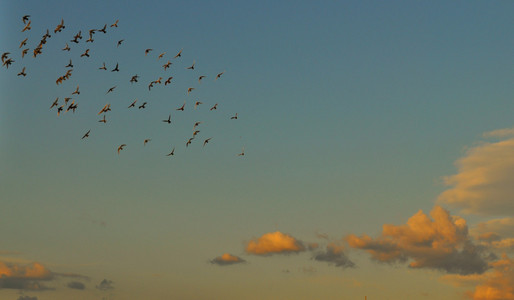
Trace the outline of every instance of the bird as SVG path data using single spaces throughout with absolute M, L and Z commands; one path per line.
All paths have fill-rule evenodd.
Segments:
M 61 30 L 65 28 L 63 19 L 61 19 L 61 23 L 57 25 L 58 26 L 54 29 L 54 33 L 59 32 L 63 31 Z
M 194 60 L 193 63 L 190 67 L 185 68 L 188 69 L 194 70 L 195 62 Z
M 230 118 L 231 119 L 238 119 L 238 113 L 235 114 L 235 115 Z
M 103 66 L 98 69 L 104 70 L 107 70 L 105 63 L 106 62 L 103 62 Z
M 21 48 L 27 44 L 27 42 L 28 38 L 25 38 L 20 44 L 19 48 Z
M 16 75 L 19 76 L 24 76 L 24 78 L 27 74 L 25 72 L 25 66 L 24 68 L 23 66 L 22 71 L 21 71 Z
M 174 155 L 175 147 L 174 147 L 170 153 L 165 156 L 173 156 Z
M 209 138 L 204 141 L 203 146 L 204 146 L 213 138 Z
M 71 109 L 73 112 L 74 113 L 76 109 L 78 106 L 78 105 L 73 102 L 75 101 L 72 101 L 72 102 L 69 107 L 68 107 L 66 111 L 69 111 Z
M 143 107 L 143 109 L 147 107 L 144 106 L 148 103 L 146 102 L 143 103 L 143 104 L 138 107 L 138 109 L 142 109 Z
M 117 43 L 117 47 L 119 47 L 122 43 L 124 40 L 123 38 L 121 41 L 120 39 Z
M 217 104 L 218 106 L 217 102 L 213 107 L 210 108 L 210 111 L 218 109 L 217 108 Z
M 24 31 L 29 30 L 31 29 L 31 21 L 29 20 L 25 27 L 22 29 L 22 32 L 26 32 Z
M 123 150 L 126 145 L 127 144 L 121 144 L 118 148 L 117 150 L 118 154 L 119 154 L 121 150 Z
M 98 121 L 99 122 L 103 122 L 105 125 L 106 121 L 106 117 L 104 113 L 103 117 L 104 118 Z
M 181 107 L 176 109 L 177 110 L 184 111 L 184 109 L 186 102 L 184 102 L 184 103 Z
M 77 95 L 80 94 L 79 87 L 79 86 L 78 84 L 76 89 L 72 94 L 72 95 L 77 94 Z
M 153 51 L 153 49 L 149 48 L 150 49 L 146 49 L 145 52 L 145 56 L 151 51 Z
M 89 130 L 83 135 L 82 139 L 87 138 L 85 137 L 89 137 L 89 134 L 91 130 Z
M 2 63 L 4 63 L 4 61 L 9 57 L 7 56 L 11 53 L 10 52 L 6 52 L 2 54 L 1 59 Z
M 162 121 L 167 123 L 170 124 L 171 124 L 171 113 L 168 118 L 169 119 L 163 120 Z
M 68 44 L 66 42 L 66 46 L 61 50 L 66 51 L 70 51 L 71 50 Z
M 25 49 L 23 49 L 22 52 L 22 58 L 24 58 L 24 57 L 28 52 L 29 49 L 27 48 Z
M 145 139 L 144 142 L 144 146 L 150 141 L 152 140 L 150 139 Z
M 85 56 L 90 57 L 90 55 L 88 53 L 90 49 L 86 49 L 86 50 L 82 55 L 81 53 L 81 57 Z
M 119 21 L 120 20 L 116 20 L 115 23 L 114 23 L 109 27 L 118 27 L 118 25 L 117 25 Z
M 160 77 L 155 81 L 153 82 L 155 83 L 161 84 L 162 77 Z
M 65 97 L 64 100 L 65 103 L 63 104 L 68 105 L 66 104 L 70 101 L 69 100 L 73 99 L 70 97 Z
M 244 145 L 242 148 L 242 152 L 237 155 L 239 156 L 244 156 L 245 155 L 244 150 Z
M 187 93 L 189 96 L 189 93 L 193 91 L 195 88 L 191 87 L 189 88 L 188 88 Z
M 106 23 L 102 29 L 98 29 L 98 31 L 103 32 L 105 35 L 106 31 L 106 27 L 107 25 Z
M 128 108 L 135 107 L 135 103 L 137 102 L 137 99 L 133 101 L 128 107 Z
M 95 41 L 94 40 L 92 36 L 90 35 L 89 39 L 86 40 L 86 43 L 91 42 L 91 43 Z
M 168 67 L 169 69 L 172 63 L 169 61 L 167 63 L 163 65 L 164 70 L 168 69 Z
M 107 94 L 113 91 L 116 87 L 117 86 L 112 86 L 114 87 L 109 88 L 106 94 Z
M 7 59 L 3 62 L 3 66 L 4 64 L 8 70 L 8 68 L 13 62 L 15 62 L 13 59 L 9 58 Z
M 172 81 L 173 77 L 169 77 L 165 82 L 165 87 L 167 84 L 171 84 L 171 79 Z
M 110 104 L 106 104 L 98 114 L 99 115 L 102 113 L 106 113 L 106 112 L 111 110 L 110 108 Z
M 73 68 L 74 67 L 72 63 L 72 61 L 70 58 L 69 64 L 64 67 L 68 67 Z
M 44 39 L 46 43 L 46 38 L 51 38 L 51 35 L 49 34 L 49 30 L 47 29 L 45 34 L 43 36 L 43 41 Z
M 163 57 L 166 53 L 167 52 L 164 52 L 158 55 L 158 60 Z
M 137 74 L 133 76 L 132 77 L 130 81 L 131 83 L 135 82 L 139 82 L 138 81 L 139 76 Z
M 30 17 L 30 15 L 24 15 L 22 18 L 23 23 L 26 24 L 26 21 L 28 21 Z
M 202 123 L 200 120 L 200 122 L 196 122 L 193 127 L 193 130 L 196 130 L 194 129 Z
M 57 112 L 58 117 L 60 114 L 60 112 L 62 112 L 64 108 L 64 105 L 60 105 L 62 106 L 58 107 Z
M 194 138 L 193 136 L 192 138 L 188 138 L 190 139 L 186 142 L 186 146 L 187 148 L 190 143 L 191 145 L 191 143 Z
M 183 49 L 181 49 L 174 57 L 174 58 L 181 57 L 181 54 Z
M 118 64 L 118 62 L 113 70 L 110 71 L 112 72 L 116 72 L 114 71 L 119 72 Z
M 50 109 L 53 108 L 53 107 L 58 105 L 58 103 L 59 97 L 56 98 L 56 99 L 52 104 L 50 108 Z
M 203 76 L 199 76 L 198 78 L 198 82 L 201 83 L 201 80 L 207 76 L 201 75 Z
M 224 71 L 222 72 L 217 74 L 215 80 L 216 80 L 221 77 L 224 73 Z
M 153 80 L 152 83 L 151 81 L 148 87 L 149 91 L 150 91 L 153 86 L 154 82 Z
M 193 132 L 193 137 L 197 135 L 197 134 L 201 131 L 197 130 Z
M 202 102 L 198 101 L 196 101 L 195 104 L 194 109 L 196 109 L 198 105 L 204 104 Z

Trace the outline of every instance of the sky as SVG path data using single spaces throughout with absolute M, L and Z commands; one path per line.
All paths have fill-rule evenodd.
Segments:
M 103 1 L 22 1 L 4 1 L 0 16 L 0 52 L 13 62 L 0 68 L 0 298 L 8 300 L 91 299 L 473 299 L 514 299 L 514 143 L 513 104 L 514 3 L 510 1 Z M 49 35 L 37 56 L 32 55 L 48 28 Z M 106 26 L 106 33 L 96 31 L 88 43 L 89 30 Z M 24 30 L 23 15 L 30 15 L 30 29 Z M 56 80 L 72 68 L 71 75 L 57 85 Z M 65 26 L 60 32 L 53 32 L 62 19 Z M 72 102 L 77 105 L 76 112 L 66 110 Z M 83 38 L 72 42 L 79 30 Z M 111 111 L 99 113 L 109 103 Z

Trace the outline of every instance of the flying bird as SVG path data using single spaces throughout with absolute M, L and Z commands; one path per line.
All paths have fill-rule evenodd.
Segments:
M 152 140 L 150 139 L 145 139 L 144 142 L 144 146 L 150 141 Z
M 99 31 L 104 33 L 105 35 L 106 31 L 106 28 L 107 24 L 105 24 L 103 28 L 98 30 Z
M 198 78 L 198 82 L 201 83 L 201 80 L 207 76 L 201 75 L 203 76 L 199 76 Z
M 189 88 L 188 88 L 187 93 L 189 96 L 189 93 L 193 91 L 195 88 L 191 87 Z
M 146 102 L 143 103 L 143 104 L 138 107 L 138 109 L 142 109 L 147 108 L 144 106 L 148 103 Z
M 209 138 L 204 141 L 203 146 L 204 146 L 213 138 Z
M 26 54 L 27 54 L 29 49 L 27 48 L 25 49 L 23 49 L 21 55 L 22 53 L 22 57 L 23 59 Z
M 82 139 L 87 138 L 85 137 L 89 137 L 90 130 L 89 130 L 83 135 Z
M 174 58 L 181 57 L 181 54 L 183 49 L 182 49 L 177 53 L 178 54 L 174 56 Z
M 118 62 L 113 70 L 110 71 L 112 72 L 116 72 L 114 71 L 119 72 L 118 64 Z
M 177 110 L 184 111 L 184 109 L 186 102 L 184 102 L 184 103 L 181 107 L 176 109 Z
M 66 51 L 70 51 L 71 50 L 68 44 L 66 42 L 66 46 L 61 50 Z
M 105 125 L 106 121 L 106 116 L 104 113 L 103 117 L 104 118 L 98 121 L 99 122 L 103 122 Z
M 167 123 L 170 124 L 171 124 L 171 113 L 168 118 L 169 119 L 163 120 L 162 121 Z
M 102 113 L 106 113 L 106 112 L 111 110 L 110 108 L 110 104 L 106 104 L 98 114 L 99 115 Z
M 26 24 L 27 20 L 28 21 L 30 17 L 30 15 L 24 15 L 22 18 L 23 23 Z
M 50 108 L 50 109 L 53 108 L 53 107 L 58 105 L 58 103 L 59 97 L 56 98 L 56 99 L 52 104 Z
M 244 147 L 243 145 L 242 152 L 237 155 L 239 156 L 244 156 L 245 155 L 244 151 Z
M 218 106 L 217 102 L 213 107 L 210 108 L 210 111 L 218 109 L 217 108 L 217 104 Z
M 25 27 L 22 29 L 22 32 L 26 32 L 24 31 L 29 30 L 31 29 L 31 21 L 29 20 Z
M 169 61 L 167 63 L 163 65 L 164 70 L 168 69 L 168 67 L 169 69 L 172 63 Z
M 22 71 L 21 71 L 16 75 L 19 76 L 24 76 L 24 78 L 27 74 L 25 72 L 25 66 L 24 68 L 23 66 Z
M 92 36 L 90 34 L 90 36 L 86 41 L 86 43 L 91 42 L 91 43 L 95 41 L 94 40 Z
M 163 57 L 166 53 L 167 52 L 164 52 L 158 55 L 158 60 Z
M 90 55 L 88 53 L 90 49 L 86 49 L 86 50 L 82 55 L 81 53 L 81 57 L 85 56 L 90 57 Z
M 70 97 L 65 97 L 64 100 L 65 103 L 63 104 L 67 105 L 69 101 L 69 100 L 73 99 Z
M 202 123 L 201 120 L 200 122 L 196 122 L 194 125 L 193 129 L 194 131 L 196 127 Z
M 175 147 L 174 147 L 170 153 L 165 156 L 173 156 L 174 155 Z
M 173 77 L 169 77 L 165 82 L 165 87 L 167 84 L 171 84 L 171 79 L 172 81 Z
M 19 48 L 21 48 L 27 44 L 27 42 L 28 38 L 25 38 L 20 44 Z
M 218 74 L 217 75 L 215 79 L 215 80 L 221 77 L 224 73 L 224 71 Z
M 69 64 L 64 67 L 68 67 L 73 68 L 74 67 L 72 63 L 72 61 L 70 58 Z
M 195 104 L 194 109 L 196 109 L 198 105 L 204 104 L 202 102 L 198 101 L 196 101 Z
M 137 74 L 133 76 L 132 77 L 130 81 L 131 83 L 135 82 L 139 82 L 138 81 L 139 76 Z
M 2 54 L 1 59 L 2 63 L 4 63 L 6 59 L 7 59 L 9 54 L 10 54 L 10 52 L 6 52 Z
M 9 58 L 7 59 L 3 62 L 3 66 L 5 65 L 7 69 L 8 69 L 8 68 L 14 61 L 13 59 Z
M 113 91 L 116 87 L 117 86 L 112 86 L 114 87 L 109 88 L 106 94 L 107 94 Z
M 153 51 L 153 49 L 149 49 L 151 48 L 145 50 L 145 56 L 151 51 Z
M 122 43 L 124 40 L 123 38 L 121 41 L 120 39 L 117 43 L 117 47 L 119 47 Z
M 76 89 L 72 94 L 72 95 L 77 94 L 77 95 L 80 94 L 79 87 L 79 86 L 78 84 Z
M 64 105 L 60 105 L 62 106 L 58 107 L 57 112 L 58 117 L 60 114 L 60 112 L 62 112 L 64 108 Z
M 236 113 L 235 115 L 230 118 L 231 119 L 238 119 L 238 114 Z
M 188 147 L 188 144 L 189 146 L 194 138 L 193 136 L 192 138 L 188 138 L 190 139 L 186 142 L 186 147 Z
M 193 64 L 189 67 L 185 68 L 188 69 L 194 70 L 195 65 L 195 61 L 193 61 Z
M 135 103 L 137 102 L 137 99 L 133 101 L 128 107 L 128 108 L 135 107 Z
M 197 130 L 193 132 L 193 137 L 194 137 L 201 131 Z
M 121 150 L 123 150 L 126 145 L 127 144 L 123 144 L 119 146 L 117 150 L 118 154 L 119 154 Z
M 59 32 L 63 31 L 61 30 L 65 28 L 63 19 L 61 19 L 61 23 L 57 25 L 58 26 L 54 29 L 54 33 Z
M 107 70 L 105 63 L 106 62 L 103 62 L 103 66 L 98 69 L 104 70 Z
M 109 27 L 118 27 L 118 25 L 117 25 L 119 21 L 120 20 L 116 20 L 115 23 L 114 23 Z

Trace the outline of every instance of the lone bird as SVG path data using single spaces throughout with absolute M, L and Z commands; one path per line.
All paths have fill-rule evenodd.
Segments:
M 169 119 L 163 120 L 162 121 L 167 123 L 170 124 L 171 124 L 171 113 L 168 118 Z
M 72 94 L 72 95 L 77 94 L 77 95 L 80 94 L 79 87 L 79 86 L 78 84 L 76 89 Z
M 194 109 L 196 109 L 198 105 L 204 104 L 202 102 L 198 101 L 196 101 L 195 104 Z
M 244 151 L 244 147 L 243 145 L 242 152 L 237 155 L 239 156 L 244 156 L 245 155 Z
M 27 42 L 28 38 L 25 38 L 20 44 L 19 48 L 21 48 L 27 44 Z
M 163 57 L 166 53 L 167 52 L 164 52 L 158 55 L 158 60 Z
M 22 53 L 22 57 L 23 59 L 26 54 L 27 54 L 29 49 L 27 48 L 25 49 L 23 49 L 21 55 Z
M 24 78 L 27 74 L 25 72 L 25 66 L 24 68 L 23 66 L 22 71 L 21 71 L 16 75 L 19 76 L 24 76 Z
M 149 48 L 150 49 L 146 49 L 145 52 L 145 56 L 147 56 L 147 54 L 151 51 L 153 51 L 153 49 Z
M 236 113 L 235 115 L 230 118 L 231 119 L 238 119 L 238 114 Z
M 89 130 L 83 135 L 82 139 L 87 138 L 85 137 L 89 137 L 90 130 Z
M 174 147 L 170 153 L 165 156 L 173 156 L 174 155 L 175 147 Z
M 103 62 L 103 66 L 98 69 L 104 70 L 107 70 L 105 63 L 106 62 Z
M 120 39 L 117 43 L 117 47 L 119 47 L 122 43 L 124 40 L 123 38 L 121 41 Z
M 136 75 L 132 76 L 130 82 L 133 83 L 134 82 L 138 82 L 139 75 L 138 77 L 137 73 Z
M 198 78 L 198 82 L 201 83 L 201 80 L 207 76 L 201 75 L 203 76 L 199 76 Z
M 106 27 L 107 25 L 106 23 L 102 29 L 98 29 L 99 32 L 103 32 L 105 35 L 106 31 Z
M 63 31 L 61 30 L 65 28 L 63 19 L 61 19 L 61 23 L 57 25 L 55 29 L 54 28 L 54 33 L 59 32 Z
M 119 154 L 121 150 L 123 150 L 126 145 L 127 144 L 121 144 L 118 148 L 117 150 L 118 154 Z
M 195 88 L 191 87 L 189 88 L 188 88 L 187 93 L 189 96 L 189 93 L 193 91 Z
M 169 69 L 172 63 L 169 61 L 167 63 L 163 65 L 164 70 L 168 69 L 168 67 Z
M 103 122 L 105 125 L 106 121 L 106 117 L 104 113 L 103 117 L 104 118 L 98 121 L 99 122 Z
M 50 108 L 50 109 L 53 108 L 53 107 L 58 105 L 58 103 L 59 97 L 56 98 L 56 99 L 52 104 Z
M 72 63 L 72 61 L 70 58 L 69 64 L 64 67 L 68 67 L 73 68 L 74 67 Z
M 171 84 L 171 79 L 172 81 L 173 77 L 169 77 L 165 82 L 165 87 L 167 84 Z
M 189 67 L 185 68 L 188 69 L 194 70 L 195 65 L 195 61 L 193 61 L 193 64 Z
M 68 44 L 66 42 L 66 46 L 61 50 L 66 51 L 70 51 L 71 50 Z
M 202 123 L 203 122 L 196 122 L 194 125 L 193 130 L 196 130 L 194 129 Z
M 150 139 L 145 139 L 144 142 L 144 146 L 150 141 L 152 140 Z

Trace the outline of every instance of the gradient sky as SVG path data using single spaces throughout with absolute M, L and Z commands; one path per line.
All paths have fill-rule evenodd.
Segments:
M 514 2 L 510 1 L 188 1 L 129 1 L 4 1 L 0 16 L 0 53 L 9 52 L 15 63 L 0 70 L 0 298 L 9 300 L 114 299 L 365 299 L 514 299 L 514 253 L 514 159 L 513 100 Z M 81 94 L 74 97 L 79 109 L 57 117 L 52 101 L 69 96 L 79 84 Z M 54 84 L 71 58 L 75 67 L 72 77 L 60 85 Z M 195 121 L 201 121 L 199 139 L 186 149 L 185 145 Z M 52 36 L 35 59 L 32 51 L 48 28 Z M 107 33 L 95 33 L 95 42 L 85 44 L 88 30 L 106 25 Z M 171 86 L 158 85 L 148 92 L 149 81 L 174 76 Z M 105 124 L 99 123 L 98 111 L 108 102 L 112 105 Z M 135 99 L 149 102 L 146 110 L 126 108 Z M 30 15 L 32 29 L 23 33 L 22 15 Z M 19 44 L 26 37 L 29 54 L 22 59 Z M 119 62 L 120 73 L 98 70 L 104 61 L 110 71 Z M 80 29 L 84 37 L 78 45 L 69 42 Z M 63 17 L 66 28 L 58 34 L 52 31 Z M 165 72 L 161 66 L 169 59 L 174 65 Z M 128 83 L 133 74 L 141 75 L 139 83 Z M 205 103 L 196 110 L 191 108 L 198 99 Z M 116 149 L 120 144 L 128 144 L 118 156 Z M 15 76 L 26 66 L 27 77 Z M 162 122 L 171 112 L 172 125 Z M 79 56 L 90 47 L 90 58 Z M 185 112 L 175 111 L 186 100 Z M 204 148 L 201 144 L 208 136 L 213 138 Z M 182 48 L 182 58 L 171 59 Z M 73 50 L 61 51 L 66 42 Z M 176 147 L 174 157 L 164 156 Z M 216 111 L 207 110 L 215 103 L 219 105 Z M 195 71 L 185 70 L 195 61 Z M 119 19 L 118 28 L 108 27 Z M 90 129 L 90 138 L 80 139 Z M 198 75 L 208 76 L 199 84 Z M 186 88 L 197 88 L 188 96 Z M 154 48 L 147 57 L 143 50 Z M 239 119 L 229 120 L 237 111 Z M 143 147 L 143 139 L 153 139 Z M 237 156 L 244 146 L 245 156 Z

